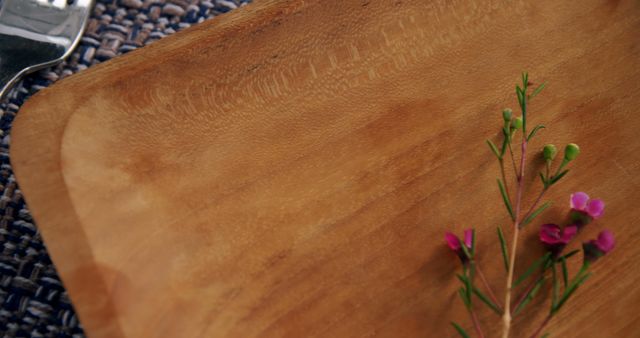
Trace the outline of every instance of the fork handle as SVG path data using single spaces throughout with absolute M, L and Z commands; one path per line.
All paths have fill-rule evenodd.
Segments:
M 5 94 L 7 94 L 10 89 L 15 83 L 19 78 L 19 76 L 23 69 L 21 65 L 17 65 L 14 63 L 4 63 L 0 58 L 0 100 L 2 100 Z

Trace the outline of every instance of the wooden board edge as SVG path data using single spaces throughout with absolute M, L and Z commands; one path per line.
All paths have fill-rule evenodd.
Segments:
M 220 39 L 233 39 L 234 35 L 256 30 L 278 18 L 285 16 L 309 4 L 303 0 L 283 1 L 264 0 L 238 9 L 165 38 L 161 41 L 96 66 L 88 70 L 64 79 L 37 93 L 25 102 L 14 120 L 11 131 L 10 158 L 16 179 L 45 242 L 52 260 L 86 331 L 92 334 L 116 338 L 125 337 L 118 320 L 118 315 L 110 297 L 110 287 L 105 279 L 110 272 L 93 259 L 92 251 L 71 201 L 62 172 L 61 146 L 66 127 L 75 112 L 67 109 L 74 102 L 85 101 L 94 91 L 105 85 L 94 78 L 110 76 L 111 83 L 117 83 L 126 75 L 119 70 L 125 67 L 139 73 L 156 66 L 168 58 L 179 58 L 181 48 L 188 48 L 204 39 L 212 41 Z M 190 39 L 182 39 L 188 35 Z

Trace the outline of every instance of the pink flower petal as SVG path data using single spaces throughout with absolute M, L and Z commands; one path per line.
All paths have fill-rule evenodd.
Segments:
M 589 200 L 586 210 L 589 215 L 593 218 L 596 219 L 602 216 L 604 212 L 605 204 L 602 200 L 597 199 Z
M 449 232 L 446 232 L 445 234 L 445 238 L 448 246 L 453 250 L 456 251 L 460 249 L 460 242 L 457 236 Z
M 473 229 L 468 229 L 464 230 L 464 242 L 466 246 L 470 249 L 471 249 L 473 242 Z
M 571 195 L 570 200 L 570 207 L 573 209 L 581 210 L 585 210 L 587 205 L 587 201 L 589 200 L 589 196 L 586 193 L 582 192 L 576 192 Z
M 575 225 L 571 225 L 566 227 L 565 228 L 562 232 L 561 239 L 561 241 L 565 244 L 569 243 L 576 235 L 578 231 L 578 227 Z
M 555 224 L 543 224 L 541 228 L 539 236 L 541 241 L 546 244 L 558 244 L 560 241 L 560 227 Z
M 613 233 L 607 230 L 603 230 L 599 235 L 596 241 L 595 240 L 595 244 L 598 248 L 600 250 L 605 253 L 607 253 L 611 251 L 615 246 L 615 239 Z

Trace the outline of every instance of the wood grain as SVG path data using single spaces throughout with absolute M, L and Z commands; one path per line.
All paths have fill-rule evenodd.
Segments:
M 478 230 L 480 261 L 500 296 L 505 277 L 495 237 L 495 225 L 508 225 L 494 182 L 499 170 L 483 140 L 498 137 L 502 108 L 516 105 L 513 89 L 521 71 L 528 70 L 534 82 L 548 81 L 547 89 L 531 104 L 530 121 L 549 125 L 530 146 L 539 149 L 544 142 L 581 144 L 583 152 L 568 177 L 548 195 L 557 203 L 523 234 L 518 273 L 541 252 L 535 237 L 540 222 L 565 222 L 569 193 L 581 189 L 608 202 L 605 216 L 579 236 L 584 241 L 606 226 L 618 235 L 618 248 L 594 267 L 594 277 L 549 325 L 554 337 L 640 337 L 638 278 L 640 199 L 640 144 L 639 140 L 640 6 L 637 1 L 366 1 L 298 1 L 261 1 L 74 76 L 40 92 L 23 107 L 12 129 L 11 159 L 21 187 L 89 337 L 405 337 L 454 337 L 449 320 L 471 325 L 456 295 L 458 262 L 443 244 L 443 232 L 474 226 Z M 514 338 L 529 334 L 546 313 L 529 308 L 515 323 Z M 491 336 L 499 331 L 498 318 L 484 309 L 480 317 Z M 526 189 L 528 204 L 539 187 L 532 169 Z M 534 157 L 531 168 L 541 165 Z

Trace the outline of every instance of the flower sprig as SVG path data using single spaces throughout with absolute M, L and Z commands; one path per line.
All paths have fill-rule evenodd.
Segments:
M 518 276 L 514 275 L 519 231 L 551 206 L 551 201 L 542 202 L 547 191 L 568 175 L 570 163 L 577 159 L 581 149 L 576 143 L 570 143 L 565 146 L 562 159 L 556 163 L 558 151 L 554 144 L 546 144 L 541 151 L 546 167 L 539 174 L 542 185 L 533 203 L 524 211 L 522 199 L 527 159 L 528 142 L 546 127 L 540 123 L 527 132 L 527 118 L 530 101 L 545 88 L 544 82 L 529 93 L 531 84 L 527 73 L 522 73 L 522 84 L 516 86 L 516 93 L 521 115 L 516 117 L 511 109 L 503 109 L 502 114 L 501 147 L 490 140 L 485 141 L 500 165 L 500 176 L 496 179 L 502 202 L 512 223 L 512 241 L 508 244 L 502 227 L 496 227 L 502 260 L 507 274 L 503 303 L 499 301 L 479 267 L 475 243 L 476 237 L 474 229 L 466 229 L 462 240 L 451 233 L 446 233 L 445 238 L 449 248 L 457 254 L 462 264 L 462 274 L 456 274 L 461 286 L 458 293 L 470 316 L 477 337 L 485 337 L 476 313 L 475 298 L 502 318 L 502 338 L 508 338 L 513 317 L 517 315 L 549 284 L 550 307 L 547 315 L 530 337 L 539 337 L 550 321 L 575 294 L 577 289 L 587 281 L 592 274 L 589 270 L 592 264 L 610 252 L 615 246 L 614 234 L 604 229 L 597 238 L 582 244 L 583 260 L 580 270 L 571 278 L 567 265 L 568 260 L 576 255 L 580 250 L 563 253 L 584 227 L 604 214 L 604 201 L 591 198 L 584 192 L 572 193 L 569 199 L 569 212 L 566 226 L 551 223 L 540 225 L 539 240 L 547 251 Z M 508 161 L 513 168 L 515 181 L 509 184 L 506 173 Z M 452 325 L 462 337 L 470 337 L 463 327 L 452 321 Z M 482 290 L 475 284 L 476 276 L 482 284 Z M 519 142 L 519 156 L 514 150 Z

